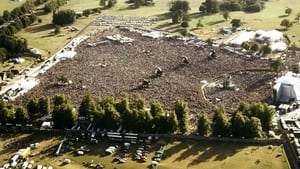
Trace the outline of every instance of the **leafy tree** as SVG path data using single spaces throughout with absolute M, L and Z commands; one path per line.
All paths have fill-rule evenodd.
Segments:
M 3 17 L 5 21 L 9 21 L 13 20 L 13 18 L 9 11 L 8 10 L 4 10 L 3 13 Z
M 189 9 L 190 11 L 189 2 L 185 0 L 175 0 L 177 1 L 172 1 L 170 4 L 170 9 L 169 9 L 172 14 L 174 12 L 180 10 L 184 13 L 187 13 L 188 11 Z
M 123 113 L 130 110 L 128 95 L 125 95 L 122 99 L 115 104 L 115 106 L 118 112 L 122 115 L 125 114 Z
M 205 26 L 202 24 L 202 20 L 200 19 L 198 19 L 197 26 L 196 24 L 197 28 Z
M 214 111 L 213 121 L 212 126 L 212 136 L 228 136 L 230 134 L 229 130 L 230 124 L 227 115 L 223 106 L 219 107 L 216 107 Z
M 0 16 L 0 25 L 4 24 L 6 22 L 4 18 L 2 17 L 4 16 Z
M 17 124 L 24 124 L 22 125 L 26 124 L 29 120 L 29 116 L 27 110 L 23 107 L 17 107 L 15 113 L 15 117 L 14 122 Z
M 240 19 L 232 19 L 230 23 L 231 23 L 232 27 L 233 27 L 237 28 L 241 26 L 242 24 Z
M 268 43 L 261 48 L 261 49 L 264 55 L 270 54 L 272 51 L 270 44 L 271 43 Z
M 14 107 L 12 104 L 9 104 L 2 100 L 0 100 L 0 122 L 3 123 L 12 123 L 15 117 L 15 113 L 13 112 L 15 112 Z
M 29 14 L 30 24 L 34 23 L 37 19 L 37 15 L 35 14 L 31 14 L 30 16 Z
M 156 100 L 155 100 L 151 102 L 150 107 L 150 112 L 153 117 L 156 117 L 158 115 L 164 114 L 164 111 L 162 107 L 160 102 Z
M 64 95 L 65 94 L 56 94 L 54 97 L 54 106 L 58 106 L 63 104 L 67 104 L 70 103 L 70 98 L 69 97 Z
M 189 27 L 189 23 L 187 21 L 183 21 L 181 24 L 182 27 L 185 28 Z
M 99 5 L 105 7 L 106 5 L 106 1 L 108 0 L 100 0 Z
M 94 113 L 96 108 L 94 98 L 89 94 L 87 95 L 85 95 L 82 100 L 79 108 L 79 115 L 81 116 L 88 117 Z
M 31 98 L 28 103 L 27 106 L 27 110 L 30 117 L 31 118 L 35 118 L 40 117 L 39 106 L 39 102 L 38 98 Z
M 223 18 L 227 21 L 229 19 L 230 19 L 229 13 L 226 9 L 226 11 L 224 11 L 222 15 L 223 15 Z
M 19 18 L 17 18 L 13 21 L 15 22 L 11 25 L 15 26 L 15 27 L 18 31 L 22 29 L 23 27 L 24 29 L 24 26 L 22 22 Z
M 7 27 L 11 33 L 11 34 L 15 34 L 17 31 L 17 29 L 12 25 L 8 25 Z
M 249 12 L 257 12 L 261 11 L 264 7 L 264 3 L 259 3 L 257 2 L 255 3 L 251 4 L 253 3 L 247 4 L 245 5 L 244 10 L 244 11 Z
M 181 22 L 183 18 L 184 14 L 185 13 L 181 10 L 177 10 L 177 11 L 171 13 L 172 17 L 172 23 L 175 23 L 176 24 Z
M 104 120 L 104 125 L 105 125 L 107 129 L 117 129 L 119 127 L 121 118 L 120 114 L 112 104 L 106 104 L 106 106 L 104 108 L 105 115 L 104 116 L 105 122 Z
M 292 22 L 289 21 L 289 19 L 283 19 L 280 24 L 280 26 L 284 26 L 287 31 L 288 29 L 288 28 L 292 26 Z
M 56 105 L 53 110 L 52 115 L 52 119 L 54 123 L 54 128 L 59 129 L 71 128 L 74 125 L 77 118 L 77 114 L 74 107 L 69 103 L 61 103 L 63 104 Z
M 236 111 L 240 111 L 241 112 L 249 117 L 250 117 L 253 115 L 249 113 L 250 105 L 246 102 L 242 101 Z
M 189 128 L 189 110 L 188 103 L 187 103 L 182 100 L 178 100 L 175 102 L 174 109 L 175 113 L 177 117 L 178 121 L 179 128 L 182 133 L 187 133 Z
M 131 110 L 131 119 L 130 117 L 131 122 L 130 127 L 132 127 L 127 129 L 132 130 L 136 132 L 143 132 L 150 131 L 150 130 L 152 126 L 152 117 L 150 112 L 146 110 L 140 110 L 135 109 Z
M 250 106 L 249 111 L 251 112 L 252 116 L 257 117 L 259 120 L 260 118 L 261 125 L 263 130 L 266 131 L 270 130 L 271 129 L 272 121 L 273 117 L 275 113 L 275 109 L 271 108 L 268 104 L 259 102 L 257 103 L 252 103 Z
M 198 122 L 197 130 L 199 135 L 202 136 L 208 136 L 208 134 L 209 134 L 211 130 L 211 126 L 212 122 L 211 121 L 208 117 L 207 113 L 201 113 L 203 114 L 199 117 Z
M 179 121 L 177 119 L 176 113 L 172 112 L 168 112 L 166 115 L 166 117 L 165 117 L 167 121 L 166 121 L 167 123 L 163 126 L 166 128 L 167 132 L 173 133 L 174 132 L 177 130 L 179 123 Z
M 52 0 L 48 2 L 48 3 L 44 5 L 44 11 L 45 13 L 49 13 L 54 11 L 58 9 L 59 6 L 58 5 L 56 0 Z
M 7 52 L 5 48 L 0 48 L 0 61 L 3 65 L 4 62 L 7 58 Z
M 172 23 L 178 23 L 182 22 L 183 18 L 187 13 L 189 9 L 190 11 L 189 2 L 185 0 L 175 0 L 177 1 L 172 1 L 170 4 L 170 8 L 169 8 L 172 18 Z
M 98 107 L 94 110 L 93 115 L 93 124 L 97 127 L 103 128 L 106 127 L 104 121 L 105 123 L 105 113 L 103 108 L 102 107 Z
M 14 8 L 11 12 L 11 15 L 15 17 L 13 18 L 15 18 L 24 14 L 20 7 L 16 7 L 18 8 Z
M 247 131 L 245 133 L 247 138 L 259 138 L 263 136 L 263 134 L 261 122 L 259 118 L 255 117 L 251 117 L 249 121 L 246 126 Z
M 289 15 L 288 16 L 292 13 L 292 9 L 288 7 L 285 9 L 285 14 Z
M 227 11 L 241 11 L 242 9 L 242 7 L 243 5 L 237 1 L 223 1 L 221 2 L 220 3 L 220 10 Z
M 246 50 L 249 50 L 250 49 L 250 45 L 248 41 L 247 43 L 246 41 L 242 43 L 241 46 L 243 48 Z
M 133 130 L 134 126 L 133 121 L 134 123 L 134 119 L 132 119 L 134 115 L 133 116 L 133 111 L 129 109 L 125 110 L 127 111 L 123 111 L 122 116 L 122 123 L 121 123 L 123 128 L 127 129 L 128 130 Z
M 282 61 L 280 57 L 277 58 L 277 59 L 271 62 L 270 67 L 272 71 L 277 73 L 277 75 L 280 70 L 281 64 L 282 66 Z
M 247 116 L 243 115 L 243 113 L 239 111 L 237 111 L 233 116 L 231 119 L 231 125 L 232 133 L 234 137 L 245 137 L 245 136 L 247 129 L 248 126 L 247 125 L 249 122 L 249 118 Z
M 46 96 L 43 96 L 39 98 L 38 101 L 38 106 L 39 112 L 41 115 L 45 115 L 50 113 L 50 98 Z
M 136 94 L 134 99 L 133 102 L 131 109 L 144 110 L 145 108 L 145 99 L 143 98 L 142 97 L 140 94 Z
M 84 10 L 83 12 L 83 16 L 88 17 L 90 14 L 90 10 Z
M 108 0 L 107 6 L 105 7 L 110 8 L 114 7 L 117 2 L 117 0 Z
M 218 13 L 220 9 L 219 8 L 219 2 L 216 0 L 205 0 L 205 2 L 202 2 L 199 8 L 199 11 L 205 14 L 211 14 Z
M 258 43 L 255 42 L 251 44 L 250 49 L 250 50 L 256 52 L 257 50 L 258 52 L 260 47 Z
M 74 10 L 68 9 L 67 10 L 63 10 L 59 11 L 53 15 L 53 24 L 59 25 L 70 24 L 74 23 L 76 20 L 76 14 Z
M 163 133 L 172 133 L 176 131 L 177 130 L 178 122 L 176 115 L 174 112 L 164 112 L 163 114 L 159 114 L 154 117 L 153 120 L 154 128 L 154 132 Z

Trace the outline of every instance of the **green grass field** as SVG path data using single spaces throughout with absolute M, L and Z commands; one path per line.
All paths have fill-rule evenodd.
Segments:
M 296 0 L 271 0 L 266 3 L 266 7 L 262 12 L 258 13 L 230 12 L 230 17 L 233 18 L 241 19 L 243 23 L 242 27 L 256 30 L 261 29 L 266 30 L 277 29 L 281 30 L 284 28 L 279 25 L 283 18 L 287 18 L 292 21 L 300 10 L 300 3 Z M 38 24 L 37 23 L 19 32 L 17 36 L 22 37 L 27 39 L 30 46 L 41 49 L 46 55 L 49 50 L 51 54 L 59 50 L 62 46 L 68 42 L 68 38 L 76 36 L 78 32 L 70 32 L 66 29 L 62 29 L 62 34 L 66 35 L 58 37 L 50 33 L 55 29 L 51 23 L 52 19 L 52 14 L 38 16 L 42 19 L 42 23 Z M 155 0 L 155 6 L 151 7 L 142 7 L 138 9 L 131 9 L 125 0 L 118 0 L 118 2 L 114 8 L 109 10 L 103 10 L 101 14 L 112 15 L 148 16 L 156 16 L 161 19 L 158 24 L 147 28 L 154 29 L 158 29 L 171 32 L 175 32 L 180 26 L 171 23 L 171 19 L 168 14 L 169 6 L 170 1 L 162 0 Z M 189 29 L 194 30 L 199 37 L 204 40 L 222 36 L 218 33 L 221 27 L 227 27 L 231 26 L 230 21 L 225 21 L 222 15 L 218 14 L 201 17 L 198 10 L 198 9 L 202 1 L 194 0 L 189 0 L 191 9 L 189 13 L 191 19 Z M 79 0 L 71 0 L 59 9 L 73 9 L 76 11 L 81 11 L 85 9 L 99 7 L 98 0 L 87 0 L 83 3 Z M 300 23 L 295 23 L 288 31 L 284 31 L 290 38 L 292 42 L 296 42 L 297 45 L 300 46 L 300 31 L 299 27 Z M 95 18 L 95 15 L 91 15 L 87 18 L 81 18 L 73 25 L 80 28 L 83 28 Z M 290 16 L 285 16 L 284 10 L 287 6 L 294 10 Z M 205 27 L 197 29 L 196 25 L 200 17 Z
M 165 147 L 163 158 L 159 165 L 158 169 L 186 169 L 184 168 L 195 169 L 204 168 L 209 169 L 213 169 L 217 168 L 222 169 L 241 169 L 264 169 L 268 168 L 277 169 L 288 169 L 289 167 L 281 145 L 277 146 L 273 146 L 273 149 L 268 149 L 268 146 L 253 146 L 244 144 L 226 143 L 214 143 L 190 141 L 180 141 L 164 140 L 163 142 L 168 143 Z M 133 154 L 139 146 L 137 145 L 131 146 L 129 150 L 129 157 L 124 165 L 113 161 L 114 158 L 120 155 L 120 151 L 117 151 L 114 155 L 102 156 L 104 150 L 111 144 L 106 141 L 102 141 L 98 144 L 87 144 L 83 142 L 76 142 L 72 148 L 73 150 L 59 156 L 53 156 L 53 153 L 59 143 L 63 138 L 59 136 L 45 134 L 39 135 L 32 135 L 24 134 L 13 137 L 5 138 L 1 137 L 0 144 L 0 164 L 7 162 L 8 157 L 12 156 L 20 148 L 24 148 L 31 143 L 39 142 L 41 147 L 31 152 L 36 154 L 35 156 L 30 158 L 29 160 L 34 160 L 36 164 L 51 166 L 55 168 L 76 169 L 85 168 L 82 163 L 93 161 L 95 165 L 100 162 L 105 165 L 107 169 L 112 169 L 116 167 L 119 169 L 145 169 L 150 164 L 155 151 L 158 147 L 160 142 L 153 144 L 149 154 L 147 162 L 143 163 L 137 162 L 132 159 Z M 82 156 L 76 156 L 74 152 L 81 146 L 86 145 L 92 151 Z M 67 165 L 61 166 L 61 162 L 65 158 L 71 159 L 71 163 Z M 3 145 L 11 145 L 7 148 Z M 279 157 L 278 154 L 283 154 Z
M 26 0 L 20 1 L 16 2 L 18 1 L 8 0 L 0 0 L 0 5 L 1 3 L 0 8 L 0 15 L 2 15 L 4 10 L 6 10 L 10 11 L 17 7 L 21 6 L 25 1 Z

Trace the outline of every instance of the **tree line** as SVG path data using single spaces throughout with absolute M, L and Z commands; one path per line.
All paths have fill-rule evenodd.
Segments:
M 0 59 L 1 63 L 11 58 L 15 58 L 20 56 L 29 51 L 28 47 L 27 40 L 22 38 L 17 38 L 17 37 L 13 35 L 22 29 L 27 27 L 33 23 L 37 20 L 37 16 L 33 13 L 34 6 L 35 7 L 45 2 L 41 0 L 34 1 L 32 0 L 28 0 L 20 6 L 15 8 L 10 12 L 6 10 L 4 11 L 2 16 L 0 16 L 0 26 L 1 24 L 0 33 Z
M 188 103 L 182 100 L 175 100 L 171 110 L 165 110 L 158 100 L 154 100 L 147 106 L 145 99 L 141 95 L 137 94 L 130 100 L 127 94 L 121 98 L 110 97 L 102 98 L 95 98 L 89 94 L 84 96 L 77 110 L 71 101 L 71 98 L 62 94 L 57 94 L 51 99 L 46 96 L 31 98 L 25 107 L 12 105 L 14 104 L 0 101 L 0 122 L 4 124 L 8 123 L 17 124 L 36 123 L 41 116 L 52 114 L 52 120 L 54 124 L 54 128 L 59 129 L 72 128 L 77 122 L 79 117 L 83 117 L 92 123 L 96 128 L 105 128 L 109 130 L 115 130 L 121 127 L 124 129 L 135 132 L 152 133 L 179 133 L 183 134 L 190 133 L 191 129 L 189 109 Z M 220 106 L 215 108 L 211 114 L 214 114 L 212 118 L 209 118 L 208 113 L 202 113 L 198 118 L 197 130 L 196 132 L 201 136 L 225 137 L 248 138 L 257 138 L 264 137 L 264 131 L 269 131 L 272 127 L 272 119 L 276 110 L 271 108 L 265 103 L 258 102 L 250 104 L 242 102 L 238 108 L 232 113 L 230 118 L 224 107 Z
M 77 111 L 73 105 L 70 97 L 62 94 L 57 94 L 51 100 L 49 97 L 43 96 L 39 98 L 35 97 L 30 99 L 26 106 L 27 107 L 19 106 L 15 106 L 14 104 L 3 101 L 0 101 L 0 123 L 5 124 L 7 123 L 18 124 L 36 123 L 40 117 L 51 114 L 54 124 L 54 128 L 59 129 L 71 128 L 77 121 L 78 117 L 84 117 L 92 122 L 97 128 L 105 128 L 111 130 L 115 130 L 121 126 L 126 129 L 137 132 L 174 133 L 174 132 L 187 133 L 189 130 L 189 111 L 188 104 L 181 100 L 174 101 L 174 108 L 170 111 L 164 110 L 160 102 L 156 100 L 152 101 L 149 108 L 147 108 L 145 100 L 138 93 L 129 103 L 129 99 L 127 95 L 120 99 L 112 97 L 100 98 L 95 98 L 90 95 L 84 96 Z
M 243 102 L 241 102 L 238 108 L 231 114 L 231 118 L 230 119 L 225 109 L 221 106 L 215 108 L 213 112 L 214 115 L 211 121 L 207 113 L 202 113 L 198 120 L 198 125 L 197 130 L 199 135 L 204 136 L 225 137 L 248 138 L 260 138 L 265 136 L 264 131 L 269 131 L 272 127 L 272 120 L 275 113 L 275 109 L 271 108 L 268 104 L 259 102 L 254 103 L 250 104 Z

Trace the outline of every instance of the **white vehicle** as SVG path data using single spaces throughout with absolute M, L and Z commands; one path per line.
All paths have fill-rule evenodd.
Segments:
M 84 155 L 84 152 L 80 150 L 78 152 L 77 150 L 77 155 Z
M 106 153 L 111 154 L 115 152 L 116 148 L 115 146 L 109 146 L 105 151 Z
M 22 166 L 22 169 L 26 169 L 28 167 L 29 163 L 26 161 L 25 161 Z
M 68 164 L 72 161 L 69 159 L 64 159 L 63 162 L 63 164 Z

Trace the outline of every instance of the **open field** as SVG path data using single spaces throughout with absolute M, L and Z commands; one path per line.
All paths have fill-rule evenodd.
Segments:
M 3 11 L 7 10 L 10 11 L 17 7 L 21 6 L 25 1 L 26 0 L 20 1 L 16 2 L 18 1 L 8 0 L 0 0 L 0 5 L 1 3 L 0 8 L 0 14 L 2 17 Z
M 17 33 L 17 36 L 25 38 L 28 40 L 29 47 L 37 48 L 43 52 L 44 56 L 49 57 L 49 51 L 51 55 L 52 54 L 60 49 L 72 38 L 78 35 L 79 31 L 70 31 L 70 28 L 66 27 L 62 28 L 60 34 L 56 35 L 53 33 L 54 29 L 54 25 L 52 23 L 52 13 L 46 15 L 42 12 L 38 12 L 37 15 L 42 21 L 42 23 L 36 23 Z M 59 8 L 62 10 L 65 9 L 73 9 L 77 12 L 87 9 L 94 8 L 98 6 L 98 1 L 94 0 L 87 0 L 83 5 L 81 0 L 70 0 L 69 3 Z M 77 28 L 82 29 L 90 23 L 97 15 L 90 15 L 88 18 L 84 17 L 77 19 L 76 23 L 71 25 Z
M 287 18 L 292 21 L 300 8 L 300 5 L 297 0 L 271 0 L 266 3 L 266 9 L 259 13 L 252 13 L 248 14 L 243 12 L 231 12 L 229 17 L 241 19 L 244 24 L 242 27 L 256 29 L 262 29 L 266 30 L 275 29 L 282 29 L 280 23 L 283 18 Z M 52 14 L 38 16 L 44 21 L 40 24 L 33 25 L 18 33 L 17 36 L 22 37 L 27 39 L 30 46 L 38 48 L 45 52 L 46 57 L 49 50 L 51 53 L 55 52 L 68 42 L 68 38 L 76 36 L 76 32 L 69 32 L 67 29 L 63 29 L 61 34 L 66 35 L 58 37 L 51 34 L 54 28 L 51 23 L 52 19 Z M 102 11 L 102 14 L 109 15 L 119 15 L 142 16 L 157 16 L 160 20 L 158 24 L 147 28 L 152 29 L 158 29 L 171 32 L 175 32 L 181 26 L 172 24 L 170 16 L 168 15 L 169 7 L 169 1 L 161 0 L 155 0 L 155 6 L 151 7 L 142 7 L 138 9 L 133 9 L 126 3 L 126 0 L 119 0 L 115 7 L 112 9 Z M 191 9 L 189 13 L 191 19 L 189 29 L 194 31 L 201 39 L 205 40 L 209 38 L 217 38 L 222 36 L 218 33 L 220 28 L 231 26 L 230 21 L 225 21 L 222 15 L 218 14 L 207 16 L 200 16 L 198 9 L 202 1 L 193 0 L 189 0 Z M 81 11 L 85 9 L 92 8 L 99 6 L 97 0 L 88 0 L 83 3 L 78 0 L 73 0 L 59 9 L 73 9 L 76 11 Z M 294 26 L 284 33 L 288 34 L 292 42 L 296 42 L 300 47 L 300 34 L 299 23 L 294 23 Z M 83 28 L 95 18 L 95 15 L 92 15 L 87 18 L 78 19 L 74 26 L 79 28 Z M 293 9 L 293 13 L 287 17 L 284 12 L 285 7 L 290 7 Z M 205 27 L 199 29 L 195 27 L 200 17 Z
M 244 28 L 250 28 L 256 30 L 262 29 L 265 30 L 279 29 L 281 30 L 284 28 L 279 25 L 281 21 L 286 18 L 293 22 L 296 14 L 300 12 L 300 5 L 297 0 L 269 0 L 266 4 L 266 8 L 258 13 L 230 12 L 230 17 L 233 19 L 241 19 Z M 149 16 L 158 16 L 161 20 L 157 25 L 151 28 L 163 30 L 173 32 L 177 30 L 181 26 L 177 25 L 173 25 L 171 22 L 171 18 L 168 14 L 170 1 L 158 0 L 155 1 L 155 7 L 142 7 L 138 9 L 128 9 L 128 4 L 124 3 L 125 0 L 120 0 L 117 4 L 113 9 L 106 12 L 105 14 L 118 15 L 126 15 Z M 217 35 L 221 27 L 231 27 L 230 21 L 225 21 L 222 15 L 218 14 L 206 16 L 201 16 L 199 13 L 199 7 L 202 1 L 192 0 L 187 0 L 190 4 L 191 10 L 189 10 L 189 15 L 192 20 L 190 22 L 190 26 L 188 29 L 195 31 L 200 38 L 205 40 L 208 38 L 212 38 L 221 35 Z M 300 23 L 294 23 L 293 27 L 289 28 L 289 30 L 284 32 L 290 37 L 292 42 L 296 42 L 300 47 L 300 28 L 299 30 Z M 284 12 L 287 6 L 293 9 L 292 15 L 287 16 Z M 203 28 L 197 29 L 196 26 L 199 18 L 204 26 Z
M 101 140 L 99 144 L 87 144 L 83 141 L 76 142 L 71 148 L 72 149 L 59 156 L 52 156 L 59 143 L 63 138 L 56 135 L 42 134 L 22 134 L 17 136 L 13 134 L 9 134 L 5 136 L 2 134 L 0 141 L 0 164 L 4 164 L 10 156 L 14 154 L 19 148 L 25 148 L 31 143 L 40 142 L 40 147 L 32 152 L 36 156 L 28 158 L 30 160 L 34 160 L 36 165 L 38 164 L 52 166 L 56 169 L 60 168 L 65 169 L 76 169 L 89 168 L 84 166 L 83 167 L 83 162 L 94 162 L 94 164 L 101 163 L 105 165 L 105 169 L 112 169 L 115 167 L 119 169 L 146 169 L 151 162 L 151 159 L 161 143 L 167 143 L 164 152 L 162 160 L 158 165 L 158 169 L 171 169 L 169 168 L 180 169 L 186 168 L 193 169 L 203 168 L 212 169 L 216 168 L 225 169 L 229 168 L 234 169 L 238 169 L 242 167 L 244 169 L 263 169 L 267 168 L 278 169 L 288 169 L 289 167 L 283 150 L 282 145 L 273 145 L 273 149 L 268 149 L 268 146 L 261 146 L 244 144 L 224 143 L 207 142 L 185 141 L 161 140 L 155 143 L 153 143 L 148 155 L 148 160 L 144 163 L 137 162 L 132 159 L 134 153 L 139 146 L 140 145 L 134 145 L 129 148 L 129 156 L 125 164 L 119 164 L 113 161 L 114 158 L 119 156 L 121 152 L 117 151 L 115 154 L 108 156 L 102 156 L 102 155 L 107 147 L 112 144 L 105 139 Z M 76 156 L 74 152 L 79 149 L 80 146 L 87 146 L 91 151 L 82 156 Z M 61 165 L 62 159 L 69 158 L 72 163 L 65 165 Z

